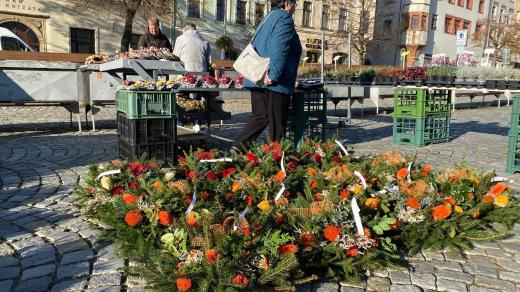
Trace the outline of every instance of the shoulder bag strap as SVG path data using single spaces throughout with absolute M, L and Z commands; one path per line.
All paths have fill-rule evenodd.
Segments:
M 256 31 L 251 40 L 249 43 L 252 44 L 254 40 L 255 39 L 257 34 L 266 21 L 270 16 L 274 10 L 272 10 L 261 22 L 259 26 L 257 27 Z

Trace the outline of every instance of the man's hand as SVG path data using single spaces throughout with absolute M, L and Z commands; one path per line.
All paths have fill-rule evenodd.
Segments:
M 273 83 L 273 82 L 268 76 L 268 74 L 265 74 L 264 79 L 263 81 L 264 85 L 272 85 Z

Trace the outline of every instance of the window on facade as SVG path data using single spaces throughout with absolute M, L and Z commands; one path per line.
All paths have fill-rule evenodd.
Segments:
M 225 14 L 226 10 L 225 4 L 225 0 L 217 0 L 216 3 L 216 20 L 219 21 L 224 21 Z
M 256 3 L 255 6 L 255 25 L 258 25 L 264 17 L 264 12 L 265 6 L 264 4 L 260 4 Z
M 504 22 L 503 21 L 504 13 L 504 9 L 500 9 L 499 20 L 500 23 Z
M 437 24 L 438 16 L 437 14 L 433 14 L 432 17 L 431 29 L 436 30 L 437 28 Z
M 342 31 L 346 31 L 347 29 L 347 13 L 346 9 L 340 9 L 339 14 L 339 24 L 338 29 Z
M 492 17 L 496 17 L 496 11 L 497 7 L 494 5 L 493 4 L 492 11 L 492 15 L 491 13 Z
M 464 0 L 457 0 L 458 7 L 459 6 L 464 7 Z
M 360 16 L 361 16 L 360 23 L 360 33 L 368 33 L 370 21 L 370 12 L 368 11 L 363 11 Z
M 95 30 L 76 28 L 70 28 L 70 49 L 71 53 L 80 53 L 95 54 Z
M 132 32 L 130 40 L 130 48 L 133 49 L 139 49 L 138 46 L 139 41 L 141 36 L 140 34 L 133 34 Z
M 309 27 L 311 26 L 311 18 L 312 6 L 312 2 L 309 1 L 305 1 L 303 5 L 303 13 L 302 22 L 302 26 Z
M 476 24 L 475 29 L 475 33 L 479 33 L 482 32 L 482 25 L 480 24 Z
M 428 14 L 424 13 L 412 13 L 405 16 L 408 25 L 405 27 L 409 30 L 418 31 L 427 31 L 428 25 L 427 27 L 428 19 Z
M 469 33 L 470 30 L 471 22 L 467 21 L 464 21 L 463 24 L 462 30 L 468 30 Z
M 462 29 L 463 21 L 459 19 L 455 19 L 455 32 Z
M 390 33 L 392 29 L 392 20 L 390 19 L 388 19 L 384 21 L 384 32 L 386 33 Z
M 451 4 L 455 4 L 455 0 L 449 0 L 450 5 Z
M 10 37 L 9 37 L 3 36 L 5 37 L 0 37 L 0 42 L 2 50 L 11 51 L 20 51 L 21 49 L 21 47 L 19 42 L 17 39 Z
M 479 0 L 479 6 L 478 10 L 480 14 L 481 12 L 481 14 L 484 13 L 484 8 L 485 0 Z
M 201 17 L 200 8 L 200 0 L 189 0 L 187 1 L 188 7 L 188 17 L 196 18 L 200 18 Z
M 322 8 L 322 20 L 321 25 L 323 29 L 329 29 L 329 6 L 327 5 L 323 5 Z
M 247 1 L 239 1 L 237 2 L 236 19 L 236 23 L 241 24 L 245 24 L 246 22 L 246 13 Z
M 473 4 L 473 0 L 467 0 L 466 4 L 466 8 L 470 10 L 472 9 Z
M 454 22 L 454 18 L 450 17 L 446 17 L 445 20 L 445 32 L 451 34 L 455 34 Z

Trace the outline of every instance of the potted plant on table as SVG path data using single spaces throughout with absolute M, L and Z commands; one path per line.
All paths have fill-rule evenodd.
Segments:
M 402 85 L 411 85 L 422 86 L 427 79 L 427 72 L 425 68 L 423 67 L 410 67 L 412 68 L 408 68 L 401 70 L 400 79 L 401 86 Z

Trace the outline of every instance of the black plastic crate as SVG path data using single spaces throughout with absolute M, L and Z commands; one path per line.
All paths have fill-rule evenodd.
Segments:
M 176 119 L 174 118 L 139 119 L 128 119 L 126 114 L 118 111 L 117 116 L 117 130 L 118 136 L 126 140 L 128 143 L 137 144 L 165 143 L 175 141 L 177 140 L 176 133 Z
M 148 159 L 153 159 L 158 162 L 164 164 L 168 164 L 172 165 L 176 164 L 177 160 L 178 144 L 172 140 L 167 142 L 159 143 L 146 143 L 142 144 L 136 143 L 130 143 L 126 140 L 118 136 L 119 157 L 123 159 L 127 159 L 129 161 L 134 161 L 141 158 Z

